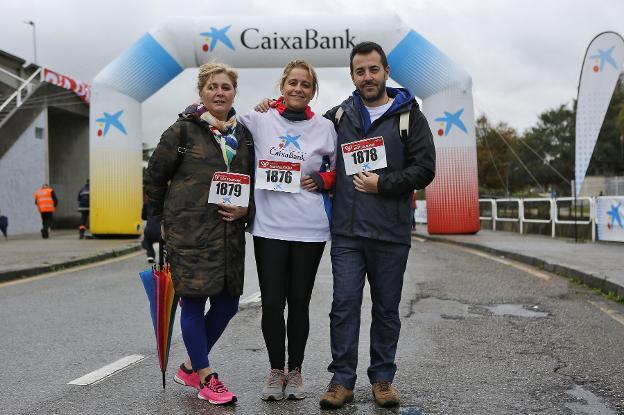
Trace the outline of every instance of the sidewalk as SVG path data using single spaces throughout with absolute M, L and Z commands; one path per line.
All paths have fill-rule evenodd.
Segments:
M 6 240 L 0 236 L 0 282 L 22 278 L 103 260 L 140 250 L 140 238 L 116 239 L 89 239 L 79 240 L 77 230 L 52 230 L 50 239 L 42 239 L 40 234 L 23 234 L 11 236 Z
M 554 238 L 538 235 L 522 235 L 514 232 L 483 230 L 474 235 L 429 235 L 424 225 L 418 225 L 414 235 L 430 240 L 457 244 L 502 256 L 540 268 L 560 275 L 579 280 L 594 288 L 599 288 L 605 292 L 613 292 L 624 298 L 624 243 L 597 242 L 575 243 L 574 239 L 560 238 Z

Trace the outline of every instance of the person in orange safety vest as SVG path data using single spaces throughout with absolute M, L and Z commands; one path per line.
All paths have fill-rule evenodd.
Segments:
M 53 221 L 53 213 L 58 203 L 58 199 L 53 189 L 47 184 L 43 184 L 42 187 L 37 190 L 34 195 L 36 205 L 40 213 L 42 220 L 41 236 L 45 239 L 49 237 L 49 230 Z

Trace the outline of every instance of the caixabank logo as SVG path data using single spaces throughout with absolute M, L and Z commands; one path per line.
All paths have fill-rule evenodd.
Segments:
M 466 127 L 461 118 L 465 108 L 460 108 L 459 110 L 453 113 L 447 111 L 443 111 L 444 115 L 445 116 L 436 118 L 434 119 L 440 123 L 437 133 L 438 136 L 448 136 L 454 126 L 458 129 L 466 133 L 468 132 Z
M 126 130 L 120 119 L 120 118 L 124 111 L 120 110 L 115 113 L 111 115 L 111 114 L 107 112 L 103 112 L 103 116 L 96 119 L 96 121 L 98 124 L 98 129 L 97 133 L 98 137 L 105 137 L 109 131 L 110 127 L 114 127 L 118 130 L 125 135 L 127 135 Z
M 220 41 L 224 46 L 232 50 L 235 50 L 233 45 L 227 34 L 227 32 L 231 27 L 233 25 L 229 25 L 222 28 L 210 27 L 210 31 L 203 32 L 199 34 L 204 38 L 204 43 L 202 46 L 202 50 L 205 52 L 209 52 L 214 51 Z
M 342 49 L 351 50 L 356 44 L 356 36 L 350 33 L 350 29 L 346 28 L 340 35 L 334 35 L 330 36 L 320 32 L 316 29 L 310 28 L 301 29 L 300 34 L 287 36 L 282 33 L 275 31 L 269 33 L 263 32 L 260 28 L 252 27 L 242 28 L 240 34 L 240 43 L 243 48 L 251 50 L 263 49 L 264 50 L 294 50 L 335 49 Z M 233 51 L 236 50 L 227 32 L 232 28 L 232 25 L 228 25 L 221 28 L 211 26 L 209 31 L 199 33 L 203 38 L 202 50 L 206 53 L 213 52 L 221 44 Z
M 593 72 L 598 73 L 602 72 L 605 67 L 605 63 L 607 63 L 611 66 L 617 70 L 618 68 L 617 64 L 615 60 L 612 55 L 612 54 L 616 46 L 612 46 L 612 47 L 606 50 L 598 49 L 597 53 L 589 57 L 595 61 L 592 68 Z

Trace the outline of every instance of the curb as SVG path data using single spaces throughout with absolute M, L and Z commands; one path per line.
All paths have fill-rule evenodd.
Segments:
M 473 243 L 462 242 L 456 241 L 424 235 L 419 233 L 413 233 L 411 237 L 417 237 L 432 241 L 458 245 L 505 257 L 567 278 L 581 281 L 590 287 L 599 289 L 606 293 L 614 293 L 620 297 L 624 297 L 624 287 L 614 283 L 604 278 L 574 269 L 563 265 L 550 263 L 542 259 L 525 255 L 493 248 Z
M 67 269 L 79 266 L 98 262 L 132 253 L 141 250 L 142 248 L 139 243 L 138 245 L 126 248 L 107 252 L 91 256 L 65 262 L 30 268 L 0 272 L 0 283 L 28 278 L 43 274 Z

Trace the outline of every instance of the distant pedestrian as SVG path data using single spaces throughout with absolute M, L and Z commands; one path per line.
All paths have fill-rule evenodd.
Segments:
M 148 263 L 155 263 L 155 252 L 153 246 L 153 244 L 159 241 L 161 231 L 160 226 L 160 216 L 153 216 L 152 212 L 153 210 L 152 206 L 147 202 L 144 202 L 142 209 L 141 218 L 146 221 L 143 236 L 142 246 L 146 251 Z
M 49 236 L 49 231 L 53 222 L 53 214 L 58 203 L 58 199 L 53 189 L 47 184 L 43 184 L 42 187 L 37 190 L 34 195 L 36 205 L 40 213 L 42 220 L 42 227 L 41 232 L 42 238 L 47 239 Z
M 6 239 L 8 239 L 7 234 L 8 223 L 8 219 L 7 216 L 3 215 L 0 214 L 0 230 Z
M 85 233 L 88 227 L 89 216 L 90 208 L 90 192 L 89 179 L 87 179 L 86 183 L 78 193 L 78 210 L 81 214 L 81 223 L 79 227 L 79 239 L 84 239 Z

